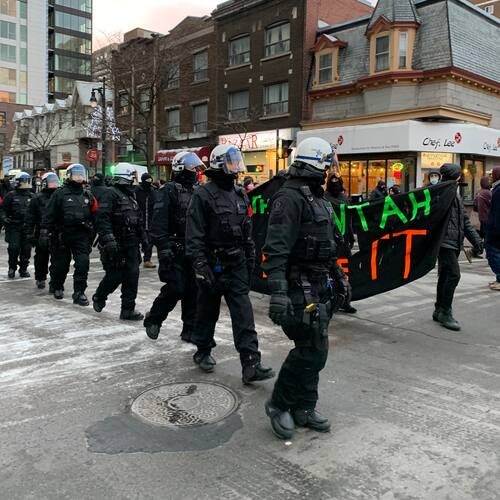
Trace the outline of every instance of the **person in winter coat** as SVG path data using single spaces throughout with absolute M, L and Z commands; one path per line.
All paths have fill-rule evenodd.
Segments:
M 484 241 L 485 235 L 485 230 L 487 222 L 491 204 L 491 197 L 492 199 L 490 178 L 487 176 L 483 176 L 480 181 L 481 189 L 477 194 L 474 201 L 474 209 L 478 212 L 478 216 L 480 223 L 479 234 Z M 482 257 L 478 255 L 474 255 L 477 257 Z
M 381 180 L 380 181 L 379 180 L 375 189 L 371 191 L 369 198 L 370 202 L 378 199 L 382 199 L 386 197 L 388 195 L 387 188 L 385 181 Z
M 492 181 L 491 204 L 488 218 L 485 226 L 486 234 L 485 243 L 486 241 L 486 253 L 489 265 L 496 276 L 496 281 L 489 284 L 492 290 L 500 291 L 500 166 L 493 168 L 492 175 Z
M 458 331 L 462 328 L 458 322 L 452 315 L 452 304 L 455 290 L 461 278 L 458 257 L 463 247 L 464 237 L 472 243 L 476 253 L 483 254 L 483 244 L 480 237 L 472 225 L 462 203 L 458 191 L 452 205 L 445 236 L 441 244 L 438 259 L 438 275 L 437 294 L 433 319 L 449 330 Z M 461 175 L 461 169 L 459 165 L 453 164 L 444 164 L 440 170 L 442 182 L 451 181 L 459 182 Z
M 157 266 L 151 261 L 152 255 L 153 245 L 151 240 L 150 233 L 155 201 L 155 197 L 156 189 L 153 184 L 153 177 L 148 173 L 143 173 L 141 177 L 141 182 L 136 191 L 136 199 L 142 214 L 143 234 L 143 238 L 141 244 L 145 268 L 154 268 Z
M 100 202 L 108 191 L 109 187 L 105 183 L 105 178 L 103 174 L 99 173 L 95 173 L 91 180 L 90 186 L 90 190 L 94 197 Z

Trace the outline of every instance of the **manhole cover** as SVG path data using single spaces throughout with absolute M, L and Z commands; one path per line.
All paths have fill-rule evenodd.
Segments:
M 144 392 L 135 399 L 131 408 L 132 412 L 151 423 L 164 426 L 190 426 L 214 423 L 222 420 L 234 412 L 238 405 L 238 400 L 235 394 L 229 389 L 220 385 L 209 383 L 177 383 L 159 386 Z

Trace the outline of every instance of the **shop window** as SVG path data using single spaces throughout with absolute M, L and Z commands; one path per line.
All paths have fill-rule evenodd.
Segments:
M 229 66 L 233 66 L 238 65 L 245 64 L 250 62 L 250 36 L 246 35 L 230 41 L 229 44 Z
M 288 112 L 288 82 L 270 85 L 264 87 L 264 116 L 284 114 Z
M 265 47 L 265 56 L 268 57 L 285 53 L 290 52 L 290 24 L 286 23 L 266 29 L 265 40 L 266 40 Z
M 485 171 L 484 160 L 467 159 L 463 161 L 462 170 L 463 182 L 468 185 L 461 187 L 461 194 L 465 202 L 466 201 L 472 201 L 480 188 L 480 180 Z
M 203 104 L 193 106 L 192 110 L 193 118 L 193 132 L 206 132 L 208 128 L 208 104 L 205 103 Z
M 249 90 L 235 92 L 228 94 L 228 121 L 236 121 L 245 120 L 248 118 L 249 104 Z
M 406 32 L 400 32 L 399 35 L 399 69 L 406 69 L 407 65 L 407 59 L 408 37 L 408 33 Z
M 390 47 L 390 35 L 384 35 L 376 37 L 375 42 L 375 69 L 377 72 L 384 71 L 389 69 Z
M 193 58 L 193 82 L 203 81 L 208 79 L 208 51 L 205 50 L 194 55 Z
M 180 133 L 180 109 L 175 109 L 167 110 L 167 130 L 166 132 L 168 137 L 177 137 Z

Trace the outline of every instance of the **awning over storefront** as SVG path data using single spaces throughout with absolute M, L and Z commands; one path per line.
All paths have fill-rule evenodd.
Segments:
M 210 157 L 211 149 L 213 149 L 209 146 L 203 146 L 205 147 L 186 148 L 178 149 L 160 150 L 156 153 L 155 157 L 155 161 L 156 165 L 171 165 L 172 161 L 176 154 L 183 151 L 196 153 L 204 163 L 208 163 Z
M 453 153 L 500 157 L 500 130 L 473 124 L 461 123 L 432 123 L 409 120 L 400 122 L 313 129 L 299 132 L 297 140 L 298 144 L 307 137 L 320 137 L 335 145 L 339 155 L 348 154 L 384 153 L 404 151 Z

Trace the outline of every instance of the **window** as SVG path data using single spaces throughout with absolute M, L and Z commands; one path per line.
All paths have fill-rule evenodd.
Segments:
M 233 121 L 244 120 L 248 118 L 249 104 L 249 90 L 235 92 L 228 94 L 228 120 Z
M 58 92 L 70 94 L 73 92 L 74 88 L 74 80 L 72 79 L 56 76 L 55 79 L 55 92 Z
M 196 105 L 193 106 L 193 132 L 206 132 L 208 128 L 208 106 L 205 102 L 204 104 Z
M 267 57 L 280 54 L 285 53 L 290 51 L 290 23 L 282 24 L 281 25 L 269 28 L 266 31 L 265 38 L 265 56 Z
M 487 13 L 492 14 L 494 13 L 494 5 L 488 5 L 484 7 L 484 9 Z
M 167 89 L 174 89 L 179 87 L 180 81 L 180 67 L 179 63 L 173 63 L 169 66 L 168 70 L 167 79 Z
M 86 12 L 91 12 L 91 0 L 56 0 L 56 4 L 59 5 L 68 7 Z
M 0 44 L 0 59 L 3 61 L 16 63 L 16 47 L 12 45 L 2 44 Z
M 17 74 L 15 69 L 12 69 L 0 67 L 0 85 L 16 86 L 17 84 Z
M 55 33 L 55 47 L 53 48 L 90 55 L 92 51 L 91 40 L 63 34 L 59 33 Z
M 129 104 L 128 93 L 125 91 L 120 91 L 118 95 L 118 115 L 124 115 L 128 114 L 129 110 Z
M 92 32 L 92 20 L 89 18 L 66 13 L 65 12 L 55 11 L 55 23 L 57 27 L 59 27 L 79 32 L 91 34 Z
M 149 111 L 150 107 L 150 90 L 148 89 L 139 90 L 138 100 L 139 102 L 139 107 L 142 112 L 146 112 Z
M 333 55 L 331 52 L 324 54 L 320 54 L 319 59 L 319 84 L 333 81 Z
M 20 25 L 20 41 L 23 42 L 27 42 L 27 26 L 25 25 Z
M 0 150 L 3 150 L 5 148 L 6 142 L 6 134 L 2 134 L 4 133 L 0 134 Z
M 0 91 L 0 102 L 12 103 L 16 103 L 16 94 L 17 93 L 13 92 Z
M 0 37 L 8 39 L 16 40 L 16 25 L 17 24 L 1 20 L 3 21 L 0 21 Z
M 16 17 L 16 1 L 18 0 L 0 0 L 0 14 L 8 15 L 11 16 Z
M 250 36 L 245 36 L 236 39 L 229 42 L 229 65 L 231 66 L 244 64 L 250 62 Z
M 56 54 L 55 57 L 55 70 L 82 75 L 90 76 L 91 72 L 91 63 L 90 59 L 84 59 Z
M 376 50 L 375 54 L 376 60 L 376 71 L 383 71 L 389 69 L 389 41 L 390 39 L 388 35 L 384 36 L 376 37 Z
M 281 83 L 267 86 L 264 87 L 264 116 L 288 113 L 288 82 Z
M 19 52 L 20 60 L 20 64 L 26 65 L 27 63 L 27 49 L 25 48 L 20 48 L 20 54 Z
M 22 90 L 26 91 L 27 85 L 27 72 L 23 70 L 21 71 L 19 71 L 19 85 L 21 89 Z
M 194 55 L 193 60 L 193 79 L 195 82 L 204 80 L 208 79 L 208 51 L 204 51 L 198 53 Z
M 19 96 L 18 104 L 27 104 L 27 94 L 25 93 L 20 93 Z
M 6 126 L 6 122 L 7 118 L 6 116 L 6 112 L 0 112 L 0 127 L 2 128 Z
M 407 63 L 407 49 L 408 33 L 406 32 L 400 32 L 399 35 L 399 69 L 406 69 Z
M 19 14 L 20 18 L 25 19 L 27 19 L 27 0 L 20 0 L 19 3 Z
M 167 137 L 177 137 L 180 133 L 180 109 L 176 108 L 178 109 L 173 109 L 167 110 Z

